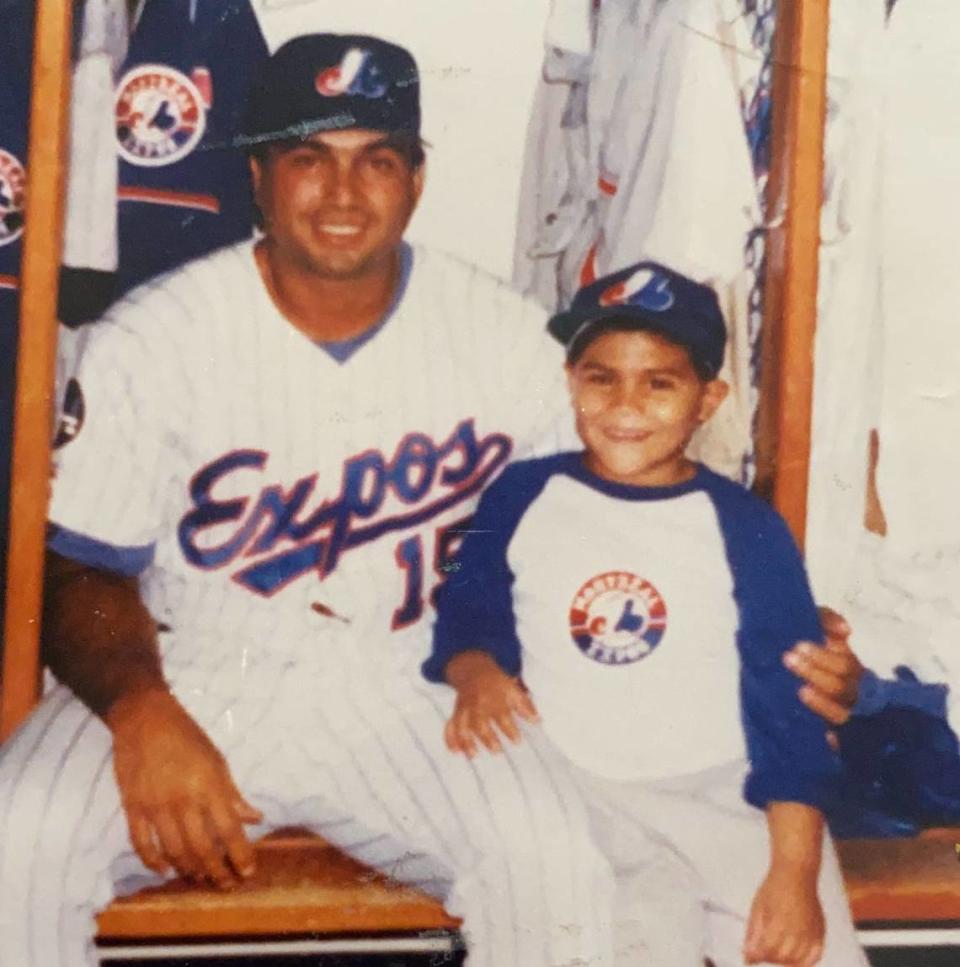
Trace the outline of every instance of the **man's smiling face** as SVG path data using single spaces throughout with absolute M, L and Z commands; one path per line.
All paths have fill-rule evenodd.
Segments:
M 414 167 L 405 153 L 384 132 L 361 129 L 319 132 L 300 142 L 269 148 L 264 158 L 251 159 L 256 200 L 263 217 L 264 230 L 277 254 L 301 268 L 327 279 L 363 278 L 382 269 L 394 256 L 421 193 L 423 184 L 423 165 Z

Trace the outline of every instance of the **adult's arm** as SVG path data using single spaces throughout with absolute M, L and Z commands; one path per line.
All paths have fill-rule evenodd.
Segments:
M 254 856 L 242 825 L 262 818 L 237 791 L 222 755 L 174 697 L 163 676 L 155 624 L 141 600 L 136 579 L 85 565 L 48 551 L 42 648 L 44 659 L 58 679 L 73 690 L 80 700 L 103 720 L 112 733 L 116 777 L 133 845 L 147 867 L 161 874 L 171 867 L 192 879 L 208 879 L 225 888 L 254 871 Z
M 842 725 L 848 720 L 857 704 L 865 669 L 849 645 L 850 626 L 842 616 L 828 608 L 821 608 L 819 612 L 825 640 L 823 646 L 811 641 L 800 642 L 784 656 L 787 666 L 803 681 L 798 694 L 802 702 L 832 725 Z
M 913 708 L 941 718 L 947 715 L 948 687 L 944 682 L 936 680 L 936 671 L 930 681 L 921 680 L 906 667 L 897 669 L 891 678 L 883 678 L 862 664 L 848 644 L 849 627 L 843 618 L 828 609 L 820 609 L 826 640 L 822 647 L 810 642 L 801 643 L 785 656 L 785 662 L 803 682 L 798 694 L 806 706 L 834 725 L 844 725 L 853 715 L 871 715 L 888 707 Z

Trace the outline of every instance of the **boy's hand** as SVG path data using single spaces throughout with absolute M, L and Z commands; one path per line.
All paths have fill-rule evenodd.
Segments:
M 477 738 L 490 752 L 497 753 L 503 751 L 498 731 L 515 743 L 520 742 L 521 734 L 515 716 L 519 716 L 529 722 L 539 722 L 539 716 L 530 696 L 518 680 L 506 674 L 488 654 L 476 651 L 463 653 L 452 659 L 447 668 L 446 677 L 458 694 L 455 710 L 445 729 L 446 745 L 454 752 L 461 752 L 471 759 L 477 754 Z
M 774 865 L 761 885 L 754 900 L 748 924 L 743 954 L 747 964 L 769 963 L 797 967 L 814 967 L 822 957 L 825 932 L 823 913 L 816 892 L 816 878 L 799 874 L 795 871 L 779 869 Z

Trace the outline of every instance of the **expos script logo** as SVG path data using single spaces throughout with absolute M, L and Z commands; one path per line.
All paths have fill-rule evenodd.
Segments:
M 602 293 L 599 301 L 601 306 L 634 305 L 656 313 L 668 310 L 674 303 L 674 295 L 670 290 L 668 278 L 648 268 L 641 268 L 626 279 L 611 286 Z
M 472 420 L 465 420 L 440 444 L 424 433 L 412 433 L 403 438 L 389 460 L 380 451 L 368 450 L 344 461 L 339 493 L 331 499 L 317 493 L 318 474 L 307 475 L 288 487 L 273 483 L 246 497 L 219 499 L 216 494 L 217 485 L 237 473 L 265 473 L 270 456 L 262 450 L 236 450 L 223 455 L 197 471 L 188 488 L 194 506 L 182 519 L 177 532 L 183 555 L 192 565 L 205 570 L 219 569 L 240 559 L 245 563 L 231 577 L 252 592 L 269 596 L 295 579 L 315 571 L 323 578 L 333 572 L 344 553 L 393 532 L 414 528 L 478 493 L 509 456 L 513 444 L 507 435 L 492 433 L 478 440 Z M 205 531 L 213 526 L 233 525 L 227 536 L 214 546 L 202 542 Z M 410 510 L 384 515 L 383 509 L 391 497 Z
M 380 98 L 387 92 L 387 85 L 369 51 L 354 47 L 346 51 L 339 65 L 325 69 L 318 74 L 315 81 L 316 91 L 327 98 L 344 95 L 361 95 L 368 98 Z

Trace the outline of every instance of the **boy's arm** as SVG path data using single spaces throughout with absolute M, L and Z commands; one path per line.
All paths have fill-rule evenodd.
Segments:
M 544 485 L 538 463 L 511 465 L 484 493 L 456 559 L 455 567 L 436 595 L 437 618 L 432 639 L 432 653 L 422 667 L 423 675 L 432 682 L 453 684 L 446 671 L 453 659 L 465 652 L 484 652 L 510 677 L 520 673 L 521 650 L 516 630 L 512 599 L 513 576 L 507 560 L 508 548 L 521 517 Z
M 799 551 L 783 519 L 767 505 L 726 483 L 718 484 L 713 497 L 726 542 L 740 617 L 741 708 L 751 765 L 743 793 L 750 804 L 766 810 L 771 840 L 771 867 L 754 900 L 743 954 L 748 963 L 775 962 L 807 967 L 816 963 L 822 951 L 824 924 L 816 890 L 821 857 L 823 814 L 837 797 L 840 769 L 839 758 L 829 745 L 827 722 L 804 705 L 798 695 L 797 680 L 787 666 L 784 655 L 800 641 L 823 642 L 822 628 Z
M 740 639 L 742 711 L 751 767 L 744 792 L 748 801 L 762 809 L 772 802 L 798 802 L 824 812 L 831 806 L 838 792 L 840 761 L 828 742 L 828 724 L 800 701 L 796 678 L 784 663 L 784 655 L 799 641 L 823 642 L 819 617 L 799 552 L 784 521 L 771 509 L 754 501 L 754 514 L 744 514 L 728 536 L 741 621 Z
M 538 722 L 538 714 L 531 698 L 517 678 L 506 674 L 488 652 L 480 650 L 460 652 L 448 662 L 446 669 L 447 682 L 458 692 L 455 710 L 445 729 L 446 745 L 454 752 L 461 752 L 472 758 L 477 752 L 476 739 L 492 752 L 500 752 L 503 748 L 497 731 L 515 743 L 520 741 L 521 735 L 515 716 L 530 722 Z
M 765 811 L 770 835 L 771 859 L 769 870 L 756 895 L 751 911 L 744 943 L 744 958 L 747 963 L 765 963 L 792 964 L 804 967 L 817 963 L 822 953 L 825 928 L 822 911 L 817 898 L 817 882 L 820 868 L 823 831 L 823 815 L 815 808 L 792 802 L 772 802 Z
M 436 600 L 438 615 L 434 630 L 432 654 L 422 668 L 428 680 L 450 684 L 457 692 L 456 708 L 444 731 L 449 750 L 475 756 L 478 741 L 493 753 L 501 751 L 500 733 L 516 743 L 521 738 L 515 715 L 532 722 L 537 720 L 536 708 L 518 678 L 521 665 L 521 647 L 517 636 L 512 597 L 513 575 L 508 564 L 508 549 L 519 521 L 548 478 L 550 460 L 511 466 L 484 494 L 456 560 L 457 568 L 439 590 Z
M 767 806 L 766 814 L 771 846 L 771 868 L 794 872 L 798 877 L 815 883 L 820 871 L 824 822 L 822 813 L 813 807 L 791 802 L 772 802 Z

